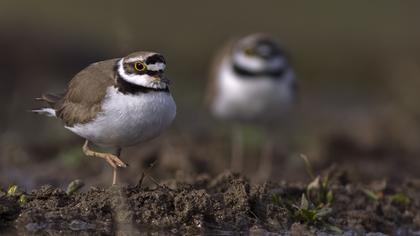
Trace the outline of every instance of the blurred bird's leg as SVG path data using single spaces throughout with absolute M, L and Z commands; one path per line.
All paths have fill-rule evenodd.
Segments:
M 258 168 L 257 171 L 255 179 L 256 179 L 257 183 L 265 182 L 266 181 L 270 178 L 272 173 L 273 159 L 275 147 L 275 139 L 273 135 L 266 135 L 266 139 L 263 145 Z
M 237 172 L 241 173 L 243 170 L 243 161 L 244 163 L 243 156 L 243 139 L 241 127 L 240 125 L 234 125 L 233 129 L 232 130 L 232 146 L 231 163 L 230 167 L 231 171 Z
M 116 184 L 117 172 L 117 168 L 119 167 L 123 167 L 123 168 L 127 167 L 127 164 L 126 164 L 118 158 L 121 152 L 121 151 L 120 147 L 117 151 L 117 155 L 114 155 L 110 153 L 102 153 L 91 150 L 89 146 L 89 142 L 90 141 L 86 140 L 84 145 L 83 146 L 83 151 L 86 156 L 95 157 L 97 157 L 105 159 L 112 168 L 113 166 L 113 184 Z

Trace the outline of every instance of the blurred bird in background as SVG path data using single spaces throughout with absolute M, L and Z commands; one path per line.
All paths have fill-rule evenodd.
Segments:
M 164 75 L 166 64 L 164 57 L 158 53 L 150 52 L 135 52 L 123 58 L 112 59 L 95 63 L 89 66 L 80 72 L 71 80 L 65 93 L 60 95 L 44 94 L 39 100 L 46 102 L 50 107 L 33 111 L 37 113 L 59 118 L 64 121 L 66 128 L 86 139 L 83 150 L 86 156 L 97 157 L 104 159 L 113 167 L 113 184 L 116 184 L 117 168 L 128 166 L 120 158 L 122 147 L 131 146 L 151 139 L 157 136 L 172 123 L 176 113 L 176 106 L 169 90 L 169 81 Z M 97 152 L 90 148 L 90 142 L 101 146 L 115 148 L 116 154 Z
M 262 151 L 260 163 L 256 175 L 257 180 L 265 180 L 271 175 L 275 128 L 281 123 L 281 119 L 287 113 L 294 100 L 296 85 L 294 72 L 289 63 L 284 51 L 280 47 L 271 37 L 265 34 L 253 34 L 227 43 L 215 58 L 210 77 L 206 99 L 210 106 L 211 112 L 216 118 L 233 122 L 232 129 L 232 145 L 231 170 L 242 172 L 244 167 L 243 146 L 243 136 L 241 132 L 241 124 L 248 123 L 259 125 L 264 131 L 266 140 Z

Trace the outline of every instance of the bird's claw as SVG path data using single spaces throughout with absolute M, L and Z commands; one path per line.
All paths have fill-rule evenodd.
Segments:
M 108 163 L 114 168 L 121 167 L 119 168 L 124 168 L 128 167 L 128 164 L 127 164 L 122 161 L 116 156 L 112 155 L 108 155 L 107 158 L 106 157 Z

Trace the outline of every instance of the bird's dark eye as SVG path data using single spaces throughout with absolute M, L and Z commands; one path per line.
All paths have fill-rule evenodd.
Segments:
M 252 56 L 256 53 L 255 52 L 252 48 L 246 48 L 244 51 L 244 53 L 248 56 Z
M 145 71 L 146 69 L 146 65 L 144 63 L 140 62 L 136 62 L 134 65 L 135 70 L 141 72 Z

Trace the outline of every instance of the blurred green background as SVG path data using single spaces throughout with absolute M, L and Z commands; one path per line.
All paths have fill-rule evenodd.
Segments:
M 151 50 L 163 53 L 168 61 L 167 73 L 173 79 L 172 91 L 179 108 L 176 122 L 164 136 L 148 144 L 129 149 L 124 155 L 131 165 L 124 177 L 127 182 L 132 182 L 139 176 L 144 165 L 154 159 L 160 159 L 160 166 L 155 170 L 163 177 L 174 176 L 178 170 L 187 170 L 193 173 L 217 173 L 227 167 L 229 152 L 228 126 L 211 119 L 203 105 L 207 76 L 213 55 L 230 38 L 256 32 L 265 32 L 273 35 L 289 52 L 299 80 L 299 102 L 288 121 L 282 139 L 288 150 L 281 154 L 276 178 L 299 179 L 305 176 L 301 160 L 296 159 L 294 154 L 305 153 L 318 168 L 334 163 L 351 168 L 362 179 L 366 177 L 389 177 L 419 176 L 420 130 L 420 103 L 417 95 L 420 87 L 420 1 L 218 1 L 51 1 L 2 1 L 0 3 L 0 70 L 1 74 L 0 97 L 0 186 L 15 182 L 30 187 L 45 183 L 62 184 L 76 178 L 82 178 L 93 184 L 108 184 L 111 172 L 104 163 L 83 157 L 80 148 L 83 140 L 63 128 L 60 121 L 34 115 L 26 111 L 39 106 L 33 99 L 44 92 L 60 92 L 74 75 L 92 62 L 123 56 L 138 50 Z M 250 163 L 255 162 L 256 151 L 252 146 L 258 146 L 258 134 L 248 131 L 248 154 Z

